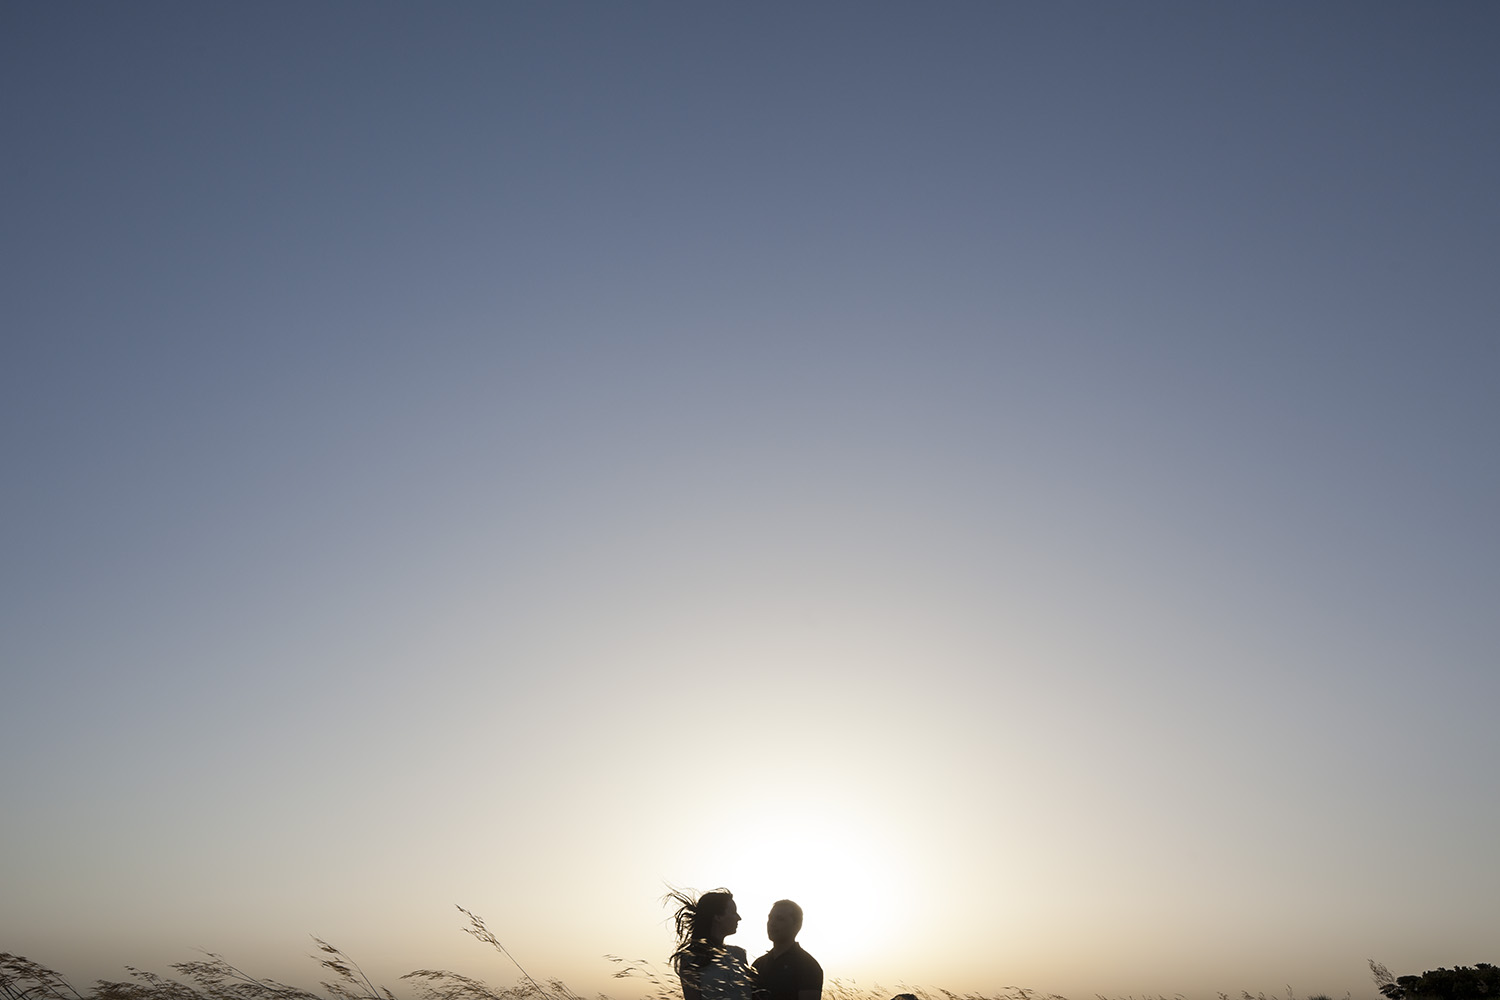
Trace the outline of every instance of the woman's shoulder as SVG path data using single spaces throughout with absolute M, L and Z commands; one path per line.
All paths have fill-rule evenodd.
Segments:
M 682 968 L 698 968 L 711 961 L 712 957 L 712 952 L 700 942 L 679 950 L 675 956 Z

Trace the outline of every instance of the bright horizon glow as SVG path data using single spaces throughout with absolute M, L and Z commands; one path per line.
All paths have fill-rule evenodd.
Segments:
M 881 847 L 877 834 L 858 824 L 820 814 L 815 797 L 792 803 L 771 794 L 777 815 L 773 818 L 749 817 L 726 834 L 722 847 L 726 884 L 737 896 L 743 922 L 734 943 L 744 946 L 752 959 L 769 949 L 764 926 L 771 903 L 786 897 L 803 906 L 805 923 L 798 940 L 812 953 L 835 968 L 858 968 L 890 947 L 897 935 L 896 919 L 910 910 L 910 899 L 903 892 L 902 866 L 896 853 Z

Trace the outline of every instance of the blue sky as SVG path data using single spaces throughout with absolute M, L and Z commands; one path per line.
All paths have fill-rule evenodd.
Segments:
M 453 903 L 478 911 L 532 972 L 619 993 L 604 953 L 665 959 L 662 882 L 736 889 L 754 954 L 761 908 L 788 894 L 809 908 L 804 940 L 836 978 L 979 991 L 1017 984 L 1069 994 L 1372 991 L 1366 957 L 1403 972 L 1492 960 L 1500 874 L 1494 862 L 1500 479 L 1497 13 L 1489 4 L 330 5 L 8 5 L 0 15 L 5 336 L 0 343 L 0 660 L 5 670 L 0 945 L 88 980 L 219 951 L 255 970 L 307 982 L 306 934 L 333 939 L 379 975 L 439 964 L 504 983 L 512 973 L 457 932 Z

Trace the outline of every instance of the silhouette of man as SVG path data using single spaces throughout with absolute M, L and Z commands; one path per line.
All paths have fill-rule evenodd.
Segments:
M 773 905 L 767 918 L 767 935 L 772 943 L 771 950 L 754 961 L 756 980 L 756 1000 L 820 1000 L 823 981 L 823 971 L 819 963 L 795 941 L 803 922 L 803 911 L 798 904 L 790 900 L 780 900 Z

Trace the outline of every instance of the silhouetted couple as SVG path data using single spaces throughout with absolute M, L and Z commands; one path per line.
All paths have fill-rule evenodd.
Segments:
M 668 896 L 680 904 L 674 916 L 678 944 L 670 959 L 681 980 L 684 1000 L 820 1000 L 823 980 L 822 967 L 795 941 L 803 922 L 802 908 L 790 900 L 778 900 L 771 908 L 765 929 L 773 947 L 750 966 L 744 948 L 724 944 L 724 939 L 736 932 L 740 917 L 731 893 L 723 889 L 705 893 L 696 900 L 676 890 Z

